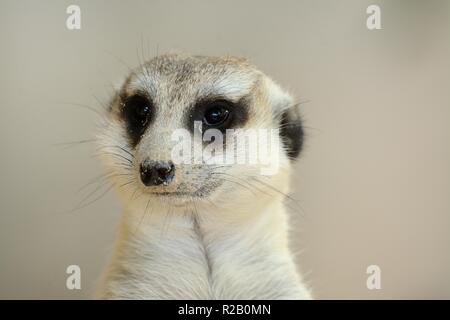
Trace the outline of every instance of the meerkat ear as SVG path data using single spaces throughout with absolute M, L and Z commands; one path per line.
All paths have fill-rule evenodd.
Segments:
M 267 77 L 266 86 L 267 84 L 269 104 L 271 105 L 274 118 L 279 124 L 280 134 L 281 139 L 289 158 L 294 159 L 298 158 L 302 148 L 303 144 L 304 135 L 301 117 L 299 112 L 298 105 L 294 104 L 294 101 L 291 95 L 281 89 L 282 88 Z
M 294 105 L 284 111 L 281 117 L 280 126 L 280 135 L 285 145 L 287 152 L 288 156 L 292 159 L 298 158 L 303 146 L 304 133 L 300 114 L 297 105 Z

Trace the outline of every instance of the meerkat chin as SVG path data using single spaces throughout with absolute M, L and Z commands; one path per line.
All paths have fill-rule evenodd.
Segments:
M 169 54 L 155 57 L 130 73 L 112 100 L 99 135 L 100 145 L 104 161 L 111 172 L 113 183 L 124 204 L 124 213 L 120 222 L 112 261 L 103 276 L 97 295 L 100 299 L 310 299 L 310 293 L 302 282 L 288 247 L 288 219 L 283 200 L 288 191 L 292 163 L 301 151 L 303 136 L 302 126 L 292 97 L 260 71 L 243 59 L 228 57 L 223 58 Z M 237 138 L 252 130 L 256 132 L 276 132 L 280 142 L 265 155 L 276 156 L 276 169 L 269 174 L 262 174 L 262 170 L 268 163 L 233 160 L 245 153 L 255 156 L 256 150 L 233 142 Z M 191 139 L 182 156 L 183 161 L 175 161 L 174 150 L 179 142 L 174 137 L 174 132 L 181 132 Z M 218 148 L 208 158 L 217 160 L 221 155 L 230 153 L 235 156 L 222 163 L 198 157 L 196 150 L 206 150 L 213 141 Z M 204 139 L 207 131 L 213 133 L 214 139 Z

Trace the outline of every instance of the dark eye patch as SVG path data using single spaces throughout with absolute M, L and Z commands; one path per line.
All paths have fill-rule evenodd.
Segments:
M 192 133 L 194 129 L 194 122 L 198 121 L 202 122 L 202 130 L 205 131 L 209 129 L 219 129 L 224 135 L 227 129 L 242 127 L 248 119 L 247 104 L 247 100 L 243 98 L 235 103 L 221 97 L 210 97 L 198 101 L 191 110 L 188 117 L 187 126 Z
M 121 108 L 121 115 L 126 124 L 127 131 L 131 145 L 134 147 L 139 143 L 141 137 L 145 131 L 149 124 L 153 118 L 154 109 L 152 103 L 149 98 L 142 94 L 138 93 L 122 99 Z

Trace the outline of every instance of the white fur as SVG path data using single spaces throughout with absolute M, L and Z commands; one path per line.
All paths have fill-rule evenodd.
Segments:
M 202 206 L 190 209 L 201 217 L 196 223 L 186 208 L 172 208 L 170 212 L 168 206 L 159 205 L 145 211 L 139 202 L 129 207 L 121 222 L 113 260 L 104 278 L 98 298 L 127 299 L 306 299 L 310 298 L 308 291 L 302 286 L 288 249 L 286 215 L 279 196 L 275 201 L 248 204 L 232 209 L 233 206 L 221 209 Z

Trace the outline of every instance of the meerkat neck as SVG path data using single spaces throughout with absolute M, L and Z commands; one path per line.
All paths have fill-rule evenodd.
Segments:
M 272 201 L 267 207 L 247 212 L 234 212 L 234 217 L 228 212 L 220 212 L 213 209 L 209 212 L 203 208 L 194 208 L 190 210 L 165 207 L 159 207 L 146 218 L 136 212 L 127 212 L 121 224 L 114 257 L 101 296 L 108 298 L 189 299 L 268 299 L 285 298 L 289 299 L 308 298 L 307 292 L 300 283 L 294 264 L 288 249 L 287 226 L 285 211 L 281 201 Z M 238 215 L 243 218 L 237 220 Z

